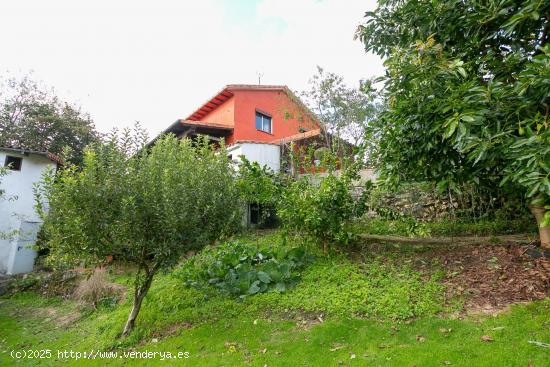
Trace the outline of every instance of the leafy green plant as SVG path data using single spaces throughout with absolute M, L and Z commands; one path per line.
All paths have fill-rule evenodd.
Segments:
M 356 176 L 357 165 L 352 165 L 339 176 L 331 172 L 325 177 L 321 177 L 318 185 L 309 178 L 303 177 L 291 182 L 278 204 L 278 214 L 282 221 L 284 227 L 288 230 L 305 234 L 319 241 L 325 249 L 330 243 L 348 244 L 354 237 L 348 228 L 352 218 L 362 215 L 364 208 L 363 201 L 354 199 L 351 192 L 353 180 Z
M 462 183 L 468 182 L 488 188 L 496 188 L 499 184 L 528 198 L 540 198 L 544 206 L 550 204 L 550 129 L 549 125 L 550 51 L 548 26 L 549 2 L 537 0 L 514 1 L 464 2 L 451 0 L 432 2 L 379 0 L 376 11 L 366 13 L 366 23 L 359 28 L 358 34 L 368 50 L 385 57 L 386 72 L 384 93 L 388 106 L 374 126 L 380 141 L 376 154 L 382 179 L 391 185 L 401 181 L 434 181 L 442 192 L 457 192 Z
M 187 286 L 200 288 L 206 286 L 213 286 L 225 293 L 242 299 L 255 294 L 272 291 L 283 292 L 296 285 L 300 278 L 300 271 L 313 260 L 312 256 L 308 255 L 304 249 L 299 247 L 288 250 L 278 250 L 260 249 L 256 246 L 235 242 L 232 242 L 219 246 L 194 258 L 189 259 L 178 272 L 177 276 L 181 278 Z
M 276 222 L 276 215 L 275 210 L 276 204 L 280 198 L 287 181 L 283 175 L 276 174 L 266 166 L 261 167 L 257 162 L 251 162 L 244 156 L 240 156 L 241 161 L 239 165 L 236 184 L 241 198 L 246 204 L 254 204 L 260 208 L 260 225 L 269 225 Z
M 144 299 L 156 274 L 163 269 L 169 269 L 178 263 L 184 253 L 200 249 L 226 235 L 232 234 L 239 226 L 242 216 L 232 167 L 222 146 L 220 151 L 211 146 L 204 136 L 194 143 L 189 139 L 179 139 L 170 135 L 157 140 L 151 149 L 144 148 L 145 139 L 135 139 L 129 132 L 118 139 L 114 138 L 106 145 L 100 145 L 86 151 L 81 169 L 71 166 L 46 176 L 44 182 L 37 188 L 37 195 L 45 196 L 49 202 L 49 212 L 42 211 L 51 260 L 65 266 L 83 263 L 100 264 L 111 256 L 117 260 L 135 264 L 133 306 L 122 334 L 128 335 L 132 330 Z

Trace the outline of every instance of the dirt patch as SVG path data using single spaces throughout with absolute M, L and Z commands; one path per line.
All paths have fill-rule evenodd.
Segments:
M 56 319 L 57 326 L 60 327 L 64 327 L 70 325 L 71 325 L 79 319 L 80 319 L 81 315 L 78 311 L 75 311 L 61 316 Z
M 544 299 L 550 295 L 550 259 L 542 257 L 535 258 L 529 255 L 536 247 L 532 245 L 510 242 L 498 244 L 491 244 L 434 246 L 403 244 L 389 244 L 373 243 L 365 245 L 350 254 L 352 260 L 362 262 L 369 258 L 381 258 L 389 264 L 408 264 L 421 271 L 428 276 L 439 270 L 444 270 L 442 282 L 447 286 L 446 297 L 449 303 L 457 299 L 464 299 L 464 307 L 455 317 L 468 313 L 495 314 L 507 309 L 508 305 Z
M 150 340 L 150 338 L 156 339 L 157 341 L 162 338 L 165 338 L 178 335 L 182 332 L 182 330 L 190 329 L 194 326 L 188 322 L 179 322 L 181 323 L 176 323 L 168 326 L 161 330 L 154 332 L 146 338 L 140 341 L 140 345 L 146 345 Z
M 310 330 L 313 326 L 320 324 L 324 322 L 322 314 L 318 316 L 306 314 L 308 315 L 306 317 L 302 317 L 298 316 L 294 318 L 295 326 L 296 329 L 306 330 Z
M 167 337 L 176 335 L 180 333 L 182 329 L 190 329 L 192 328 L 192 324 L 188 322 L 180 322 L 182 323 L 177 323 L 170 326 L 165 329 L 161 332 L 157 333 L 154 333 L 153 336 L 162 337 Z
M 463 295 L 465 311 L 491 314 L 501 311 L 511 304 L 542 299 L 548 296 L 550 289 L 550 260 L 543 258 L 534 258 L 526 254 L 531 246 L 509 244 L 505 246 L 486 245 L 482 246 L 468 246 L 444 253 L 437 256 L 446 272 L 443 282 L 447 285 L 447 298 L 451 299 Z
M 12 316 L 23 317 L 31 317 L 35 318 L 41 322 L 45 324 L 49 324 L 54 328 L 64 328 L 72 326 L 81 316 L 80 312 L 76 309 L 68 310 L 64 310 L 67 312 L 60 312 L 60 310 L 54 307 L 39 307 L 35 308 L 22 310 L 15 310 L 12 314 Z M 32 315 L 28 313 L 32 311 Z

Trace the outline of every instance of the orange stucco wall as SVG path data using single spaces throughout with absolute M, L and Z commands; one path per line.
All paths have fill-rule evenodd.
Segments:
M 234 113 L 235 97 L 232 97 L 226 101 L 203 117 L 200 121 L 209 122 L 218 124 L 222 124 L 230 126 L 234 126 Z
M 276 90 L 234 90 L 235 108 L 235 119 L 234 132 L 231 141 L 240 140 L 249 140 L 261 142 L 268 142 L 300 133 L 300 127 L 309 130 L 316 127 L 312 121 L 306 118 L 301 118 L 305 121 L 300 121 L 297 111 L 300 110 L 293 101 L 289 98 L 285 92 Z M 256 129 L 255 124 L 255 110 L 272 115 L 272 133 L 270 134 Z M 287 112 L 290 112 L 293 116 L 289 117 Z M 303 116 L 302 112 L 299 116 Z
M 234 126 L 233 134 L 226 139 L 227 145 L 239 140 L 247 140 L 261 142 L 268 142 L 301 133 L 300 127 L 306 130 L 317 129 L 317 125 L 305 116 L 304 112 L 283 90 L 232 90 L 233 96 L 217 108 L 200 119 L 201 121 Z M 255 114 L 256 110 L 272 116 L 272 133 L 268 133 L 255 129 Z

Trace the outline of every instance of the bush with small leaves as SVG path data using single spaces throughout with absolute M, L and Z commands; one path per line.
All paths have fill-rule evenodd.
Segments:
M 94 265 L 102 263 L 108 257 L 136 265 L 134 285 L 134 303 L 123 333 L 127 336 L 132 329 L 144 299 L 156 274 L 163 269 L 169 269 L 176 265 L 185 253 L 198 250 L 237 230 L 242 217 L 242 205 L 238 198 L 233 169 L 222 146 L 218 148 L 212 146 L 204 136 L 196 142 L 169 136 L 156 140 L 154 146 L 145 148 L 146 139 L 133 139 L 129 132 L 120 139 L 112 139 L 107 145 L 99 145 L 87 150 L 81 168 L 70 166 L 46 176 L 44 182 L 37 189 L 38 203 L 44 202 L 39 198 L 44 195 L 49 203 L 49 213 L 42 211 L 51 260 L 57 263 L 70 264 L 88 263 Z
M 330 243 L 347 244 L 353 240 L 353 235 L 349 227 L 352 219 L 363 214 L 366 203 L 362 199 L 356 200 L 352 195 L 353 181 L 357 175 L 357 165 L 352 165 L 340 175 L 330 173 L 317 185 L 308 178 L 300 178 L 289 185 L 278 204 L 277 212 L 286 230 L 302 233 L 320 242 L 325 249 Z

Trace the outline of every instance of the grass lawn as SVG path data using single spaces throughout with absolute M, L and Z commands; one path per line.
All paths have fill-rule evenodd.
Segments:
M 487 236 L 524 233 L 527 234 L 537 234 L 537 230 L 536 223 L 529 217 L 525 218 L 512 220 L 492 219 L 482 219 L 474 221 L 466 221 L 442 219 L 437 221 L 419 221 L 412 218 L 405 218 L 392 220 L 377 218 L 369 218 L 368 220 L 358 221 L 355 225 L 357 233 L 367 233 L 375 235 L 391 235 L 429 237 L 462 236 Z
M 211 289 L 185 288 L 176 272 L 158 275 L 144 303 L 136 329 L 126 340 L 118 337 L 130 308 L 131 294 L 119 304 L 103 304 L 96 310 L 82 309 L 76 302 L 55 297 L 45 297 L 33 292 L 23 292 L 0 299 L 0 366 L 56 366 L 60 365 L 95 366 L 113 365 L 162 366 L 351 366 L 550 366 L 550 350 L 530 343 L 534 341 L 550 343 L 550 299 L 514 306 L 494 316 L 473 315 L 457 318 L 464 300 L 459 298 L 448 299 L 444 282 L 445 266 L 424 256 L 422 252 L 408 250 L 400 252 L 325 256 L 318 254 L 315 262 L 304 270 L 300 281 L 295 288 L 284 293 L 264 293 L 238 301 Z M 117 358 L 95 360 L 58 358 L 57 350 L 78 352 L 101 351 L 118 352 Z M 158 355 L 153 359 L 121 358 L 122 352 L 169 352 L 175 355 L 179 352 L 189 352 L 189 358 L 161 360 Z M 9 356 L 12 350 L 40 350 L 51 349 L 53 357 L 44 359 L 14 359 Z M 112 268 L 110 278 L 120 284 L 129 285 L 131 281 L 128 274 Z M 242 240 L 267 245 L 277 242 L 274 234 L 260 237 L 248 236 Z M 411 259 L 418 259 L 427 266 L 418 269 Z

